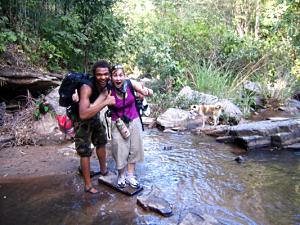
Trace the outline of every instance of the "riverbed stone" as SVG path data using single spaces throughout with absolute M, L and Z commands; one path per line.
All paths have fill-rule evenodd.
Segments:
M 272 146 L 271 143 L 271 137 L 269 136 L 261 136 L 256 135 L 252 136 L 244 136 L 236 137 L 234 142 L 240 146 L 248 150 L 267 148 Z
M 283 149 L 286 150 L 299 151 L 300 149 L 300 141 L 299 143 L 291 144 L 293 145 L 284 146 Z
M 230 143 L 234 143 L 235 139 L 235 137 L 231 136 L 220 136 L 222 137 L 217 137 L 216 140 L 217 142 L 226 143 L 226 144 Z
M 220 135 L 217 139 L 217 141 L 225 143 L 233 143 L 242 147 L 248 150 L 257 149 L 275 149 L 286 149 L 286 146 L 298 143 L 300 142 L 300 118 L 282 118 L 279 120 L 268 120 L 255 122 L 251 122 L 229 127 L 227 131 L 224 135 Z
M 193 212 L 189 212 L 182 220 L 179 224 L 180 225 L 193 225 L 197 224 L 202 225 L 216 225 L 220 224 L 218 220 L 217 220 L 213 217 L 209 215 L 205 214 L 204 215 L 200 215 L 197 213 Z
M 190 114 L 186 111 L 181 109 L 173 108 L 169 108 L 162 114 L 157 118 L 157 124 L 165 129 L 167 128 L 180 127 L 186 127 L 189 119 Z
M 154 186 L 152 186 L 151 190 L 147 193 L 137 197 L 137 204 L 141 206 L 143 209 L 152 211 L 157 213 L 163 216 L 168 217 L 172 215 L 173 214 L 172 209 L 170 203 L 160 196 L 161 191 L 156 187 Z
M 300 129 L 292 132 L 286 132 L 278 133 L 272 136 L 272 145 L 278 147 L 294 144 L 299 142 L 300 144 Z
M 277 133 L 284 132 L 290 132 L 295 130 L 300 129 L 300 119 L 286 119 L 288 120 L 276 121 L 261 121 L 244 124 L 239 125 L 235 126 L 232 126 L 229 131 L 229 135 L 236 136 L 251 136 L 255 135 L 264 136 L 269 136 Z

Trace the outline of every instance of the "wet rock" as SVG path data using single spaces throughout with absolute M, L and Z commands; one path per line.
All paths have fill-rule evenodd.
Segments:
M 300 119 L 286 119 L 282 120 L 273 120 L 253 122 L 242 124 L 235 126 L 229 127 L 226 135 L 217 138 L 217 141 L 225 143 L 233 143 L 238 145 L 248 150 L 257 149 L 263 149 L 267 148 L 271 149 L 273 148 L 282 149 L 286 149 L 286 146 L 294 144 L 300 142 Z
M 172 150 L 174 148 L 171 146 L 165 146 L 164 145 L 163 150 Z
M 278 133 L 272 136 L 272 145 L 276 147 L 280 147 L 297 143 L 299 142 L 300 144 L 300 129 L 292 132 L 286 132 Z
M 234 143 L 235 139 L 235 137 L 231 136 L 221 136 L 223 137 L 218 137 L 217 136 L 216 141 L 223 143 Z
M 251 136 L 255 135 L 264 136 L 268 136 L 281 132 L 288 132 L 300 129 L 300 119 L 286 119 L 288 120 L 278 121 L 261 121 L 244 124 L 239 125 L 235 126 L 232 126 L 229 131 L 229 135 L 236 136 Z
M 155 187 L 152 187 L 151 191 L 150 191 L 147 193 L 137 197 L 137 204 L 139 205 L 146 210 L 150 210 L 160 214 L 161 215 L 167 217 L 171 216 L 173 213 L 170 205 L 166 200 L 161 197 L 160 198 L 160 193 L 161 193 L 159 189 Z
M 242 163 L 246 160 L 241 156 L 237 156 L 234 160 L 238 163 Z
M 181 225 L 193 225 L 197 224 L 202 225 L 217 225 L 221 223 L 213 217 L 206 214 L 202 215 L 196 214 L 198 213 L 190 212 L 182 219 L 182 221 L 178 224 Z
M 0 105 L 0 125 L 1 127 L 4 123 L 4 119 L 5 115 L 6 106 L 5 102 L 1 102 Z
M 291 145 L 286 146 L 285 145 L 283 149 L 285 150 L 289 150 L 296 151 L 300 150 L 300 143 L 296 143 Z
M 231 126 L 225 125 L 220 125 L 215 127 L 213 126 L 206 127 L 204 128 L 200 128 L 201 132 L 205 133 L 207 135 L 216 137 L 223 136 L 228 134 L 228 128 Z
M 244 148 L 248 150 L 250 150 L 262 148 L 267 148 L 272 146 L 271 143 L 271 137 L 267 136 L 261 136 L 255 135 L 253 136 L 246 136 L 236 137 L 234 140 L 235 143 Z

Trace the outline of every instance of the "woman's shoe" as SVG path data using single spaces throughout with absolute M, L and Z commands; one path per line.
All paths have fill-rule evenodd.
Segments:
M 117 184 L 119 188 L 125 188 L 126 184 L 125 177 L 124 175 L 120 176 L 118 178 Z
M 126 178 L 126 183 L 128 183 L 131 187 L 136 189 L 140 188 L 140 184 L 139 183 L 134 175 L 127 175 Z

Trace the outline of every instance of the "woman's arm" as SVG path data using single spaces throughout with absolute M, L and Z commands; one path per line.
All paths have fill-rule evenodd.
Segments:
M 153 90 L 149 88 L 144 87 L 144 85 L 139 82 L 134 80 L 130 80 L 134 89 L 137 93 L 142 94 L 144 96 L 152 96 L 153 94 Z

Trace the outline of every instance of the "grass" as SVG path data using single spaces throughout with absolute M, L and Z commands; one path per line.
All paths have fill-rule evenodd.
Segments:
M 220 98 L 229 98 L 232 97 L 227 95 L 229 92 L 232 80 L 233 80 L 233 75 L 229 72 L 231 71 L 225 71 L 220 68 L 216 68 L 213 64 L 209 64 L 205 63 L 201 65 L 196 65 L 192 66 L 188 72 L 189 73 L 190 81 L 190 85 L 198 91 L 208 94 L 214 95 Z

